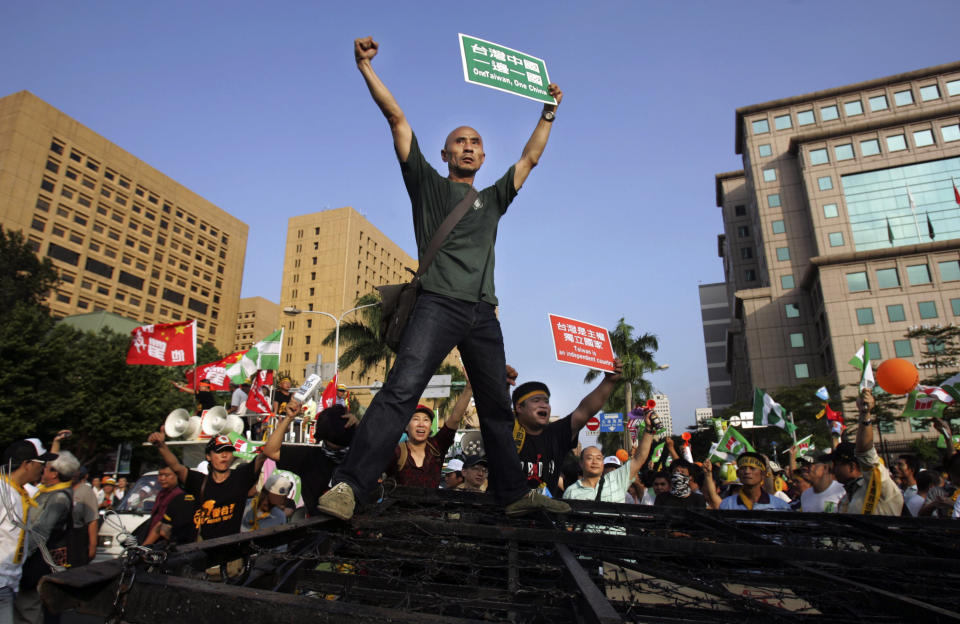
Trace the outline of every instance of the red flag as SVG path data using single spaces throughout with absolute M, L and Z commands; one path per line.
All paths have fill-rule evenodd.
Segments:
M 844 422 L 843 413 L 832 410 L 828 403 L 825 406 L 826 418 L 830 421 L 834 421 L 842 423 Z
M 246 351 L 241 351 L 230 355 L 218 361 L 212 362 L 198 367 L 193 371 L 187 371 L 185 374 L 187 381 L 191 387 L 195 387 L 199 384 L 194 381 L 195 374 L 197 382 L 206 380 L 210 383 L 213 390 L 225 391 L 229 391 L 229 386 L 230 380 L 226 373 L 227 368 L 239 360 Z
M 142 365 L 180 366 L 196 363 L 195 321 L 185 321 L 176 323 L 147 325 L 136 328 L 131 332 L 132 339 L 126 358 L 126 364 Z
M 326 409 L 333 406 L 336 403 L 337 379 L 336 375 L 326 386 L 321 396 L 320 406 L 320 410 Z
M 246 409 L 248 413 L 254 413 L 267 414 L 272 413 L 272 408 L 269 401 L 262 390 L 272 383 L 272 371 L 259 371 L 254 377 L 246 403 Z M 265 381 L 269 377 L 270 381 L 269 384 Z
M 959 190 L 955 183 L 954 182 L 953 187 L 953 188 L 955 196 L 955 200 L 958 205 L 960 205 L 960 188 Z

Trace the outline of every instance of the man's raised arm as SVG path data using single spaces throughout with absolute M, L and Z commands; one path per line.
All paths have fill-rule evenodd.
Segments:
M 557 104 L 544 104 L 541 116 L 533 133 L 524 148 L 522 155 L 515 165 L 514 187 L 519 190 L 532 170 L 537 164 L 546 146 L 552 126 L 554 115 L 563 96 L 562 92 L 556 84 L 552 83 L 548 87 L 550 95 L 554 97 Z
M 405 163 L 409 155 L 412 138 L 412 130 L 406 119 L 402 110 L 391 93 L 373 70 L 371 61 L 378 52 L 378 44 L 370 37 L 355 39 L 355 57 L 358 69 L 361 73 L 367 85 L 373 99 L 389 123 L 393 137 L 396 152 L 400 161 Z

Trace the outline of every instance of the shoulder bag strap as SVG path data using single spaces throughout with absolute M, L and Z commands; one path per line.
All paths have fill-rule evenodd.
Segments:
M 440 225 L 432 238 L 427 250 L 419 267 L 415 274 L 418 278 L 424 273 L 433 260 L 448 235 L 465 214 L 470 206 L 476 199 L 479 193 L 472 185 L 465 197 L 457 204 Z
M 598 485 L 598 488 L 595 500 L 595 502 L 601 502 L 601 497 L 606 475 L 601 475 L 600 481 Z

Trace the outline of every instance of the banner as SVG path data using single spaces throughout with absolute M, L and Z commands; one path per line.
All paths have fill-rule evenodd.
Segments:
M 130 365 L 145 365 L 178 366 L 194 364 L 196 360 L 195 320 L 174 323 L 147 325 L 135 328 L 131 333 L 132 338 L 126 357 L 126 363 Z

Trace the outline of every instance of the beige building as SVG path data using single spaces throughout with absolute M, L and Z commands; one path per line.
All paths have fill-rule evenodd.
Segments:
M 232 352 L 249 349 L 253 344 L 261 340 L 276 330 L 280 328 L 281 318 L 281 307 L 277 304 L 261 297 L 252 297 L 239 299 L 236 328 L 236 336 Z
M 870 342 L 873 361 L 899 356 L 918 363 L 926 346 L 905 336 L 909 327 L 953 323 L 960 314 L 960 209 L 953 190 L 960 184 L 960 63 L 953 63 L 745 107 L 736 111 L 736 153 L 742 154 L 744 170 L 716 175 L 717 205 L 722 208 L 724 231 L 719 240 L 731 309 L 731 324 L 726 343 L 726 356 L 736 400 L 748 400 L 754 386 L 771 390 L 819 377 L 834 378 L 840 384 L 857 384 L 859 372 L 846 363 L 864 340 Z M 885 433 L 890 441 L 902 441 L 928 430 L 900 422 Z
M 50 257 L 60 274 L 61 282 L 48 301 L 55 317 L 105 310 L 144 323 L 197 319 L 199 342 L 211 341 L 224 353 L 234 345 L 234 325 L 242 278 L 248 226 L 183 186 L 30 93 L 22 91 L 0 99 L 0 222 L 6 229 L 22 230 L 39 256 Z
M 320 364 L 321 375 L 325 380 L 331 373 L 334 360 L 334 346 L 321 346 L 323 339 L 337 327 L 334 320 L 322 314 L 312 314 L 308 312 L 323 312 L 338 318 L 356 305 L 357 298 L 374 291 L 374 286 L 408 281 L 412 275 L 406 268 L 415 269 L 418 263 L 353 208 L 344 207 L 290 218 L 288 222 L 281 300 L 281 309 L 294 308 L 304 312 L 296 316 L 283 316 L 285 333 L 280 368 L 290 373 L 296 382 L 302 382 L 309 370 Z M 359 366 L 355 365 L 340 372 L 340 382 L 349 385 L 368 385 L 376 380 L 383 380 L 385 371 L 379 369 L 362 378 L 358 375 Z M 343 323 L 360 320 L 361 311 L 346 314 Z

